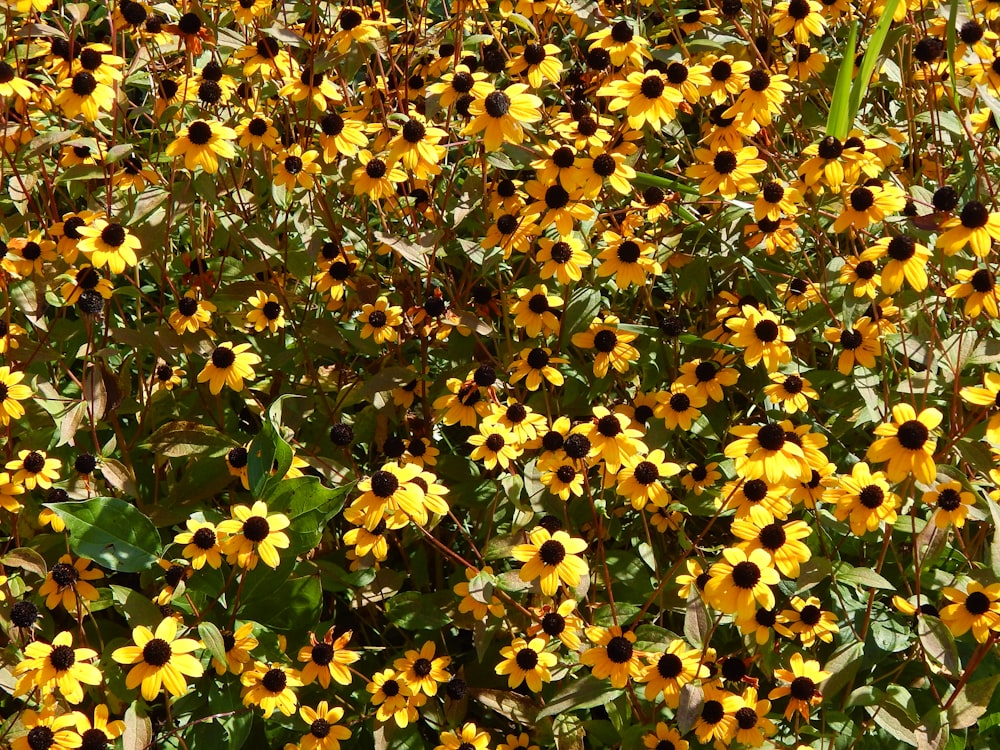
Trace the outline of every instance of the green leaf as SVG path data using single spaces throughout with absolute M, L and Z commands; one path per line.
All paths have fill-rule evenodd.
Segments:
M 448 611 L 455 597 L 450 590 L 428 594 L 412 591 L 398 594 L 387 601 L 385 609 L 387 618 L 401 630 L 431 630 L 443 627 L 451 622 L 451 616 Z
M 223 664 L 227 663 L 227 656 L 222 634 L 216 625 L 210 622 L 204 621 L 198 624 L 198 631 L 202 641 L 213 657 Z
M 268 489 L 268 485 L 281 482 L 292 462 L 292 451 L 289 445 L 281 438 L 276 429 L 271 423 L 265 422 L 261 430 L 251 443 L 248 453 L 248 480 L 251 492 L 255 498 L 263 498 Z
M 113 599 L 121 608 L 130 627 L 141 625 L 151 626 L 157 624 L 162 618 L 162 614 L 159 609 L 151 600 L 134 590 L 121 585 L 111 584 L 110 588 Z
M 859 587 L 892 590 L 896 588 L 893 584 L 870 568 L 855 568 L 846 563 L 841 562 L 835 565 L 835 577 L 839 582 L 852 584 Z
M 567 343 L 571 340 L 572 335 L 588 328 L 600 310 L 603 304 L 603 298 L 596 289 L 580 288 L 571 295 L 565 310 L 560 335 L 560 342 Z
M 852 94 L 851 89 L 858 30 L 858 24 L 856 20 L 850 27 L 847 42 L 843 49 L 843 55 L 838 72 L 826 127 L 827 135 L 833 136 L 842 141 L 846 138 L 850 130 L 851 123 L 850 112 Z
M 287 555 L 297 555 L 311 550 L 319 543 L 326 524 L 342 508 L 353 483 L 334 489 L 324 487 L 316 476 L 304 476 L 285 480 L 274 484 L 265 484 L 266 492 L 262 497 L 272 512 L 284 513 L 289 519 L 290 525 L 287 531 L 291 543 L 289 549 L 281 552 Z
M 569 683 L 549 701 L 547 705 L 538 713 L 537 718 L 539 720 L 548 716 L 557 716 L 566 712 L 580 710 L 608 703 L 621 695 L 623 691 L 609 687 L 608 681 L 595 679 L 591 674 L 586 674 L 582 677 Z
M 972 726 L 985 713 L 1000 680 L 1000 673 L 967 684 L 963 686 L 949 708 L 947 714 L 951 729 L 962 729 Z
M 318 575 L 289 578 L 274 586 L 259 583 L 255 590 L 261 593 L 251 593 L 244 590 L 243 601 L 238 614 L 241 619 L 253 620 L 276 631 L 305 631 L 321 618 L 322 588 Z M 271 572 L 281 576 L 279 571 L 259 571 L 262 566 L 258 564 L 258 570 L 252 571 L 249 575 L 260 573 L 269 578 Z
M 130 504 L 117 498 L 99 497 L 83 502 L 49 503 L 43 505 L 56 512 L 64 522 L 70 534 L 69 545 L 77 555 L 89 558 L 108 569 L 121 572 L 141 572 L 157 562 L 161 545 L 159 534 L 150 519 Z
M 234 441 L 213 428 L 204 426 L 196 422 L 179 420 L 167 423 L 153 433 L 142 446 L 152 451 L 156 457 L 221 456 L 237 444 Z
M 878 23 L 868 40 L 867 46 L 860 65 L 858 74 L 853 83 L 850 94 L 848 117 L 848 130 L 844 133 L 845 138 L 856 117 L 862 101 L 868 90 L 877 59 L 881 55 L 883 46 L 893 21 L 893 17 L 899 0 L 887 0 L 884 6 Z M 854 56 L 853 50 L 849 57 L 845 54 L 844 61 L 850 61 L 853 66 Z M 838 86 L 840 82 L 838 74 Z

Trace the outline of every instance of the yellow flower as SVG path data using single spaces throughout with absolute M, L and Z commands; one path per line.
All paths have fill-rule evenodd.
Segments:
M 360 334 L 362 338 L 373 338 L 376 344 L 396 341 L 398 336 L 396 328 L 402 324 L 402 307 L 390 304 L 386 296 L 380 296 L 374 304 L 364 304 L 359 315 L 359 320 L 364 323 Z
M 115 103 L 116 97 L 115 90 L 110 86 L 99 81 L 90 71 L 81 71 L 60 83 L 60 91 L 53 102 L 60 107 L 69 119 L 82 114 L 85 120 L 93 123 L 103 113 L 110 112 Z
M 780 669 L 775 670 L 775 678 L 787 684 L 777 687 L 769 693 L 768 698 L 772 700 L 788 696 L 790 699 L 784 713 L 785 720 L 790 720 L 796 711 L 808 722 L 810 708 L 822 703 L 822 696 L 817 688 L 819 683 L 833 675 L 820 669 L 819 661 L 805 660 L 801 653 L 795 652 L 790 658 L 790 670 Z
M 434 750 L 488 750 L 490 743 L 490 735 L 486 732 L 480 730 L 473 722 L 466 722 L 458 732 L 446 731 L 440 735 L 441 744 L 435 747 Z
M 419 651 L 413 650 L 406 651 L 404 657 L 395 660 L 393 666 L 398 673 L 400 679 L 406 683 L 415 693 L 422 693 L 429 697 L 436 695 L 439 684 L 450 680 L 451 676 L 446 670 L 452 659 L 447 656 L 435 657 L 436 648 L 433 641 L 426 641 Z
M 945 598 L 952 603 L 940 609 L 940 618 L 956 637 L 963 635 L 971 629 L 976 640 L 980 643 L 985 643 L 992 632 L 1000 631 L 1000 584 L 983 585 L 976 581 L 970 581 L 964 592 L 954 587 L 945 587 L 942 592 Z
M 961 398 L 968 403 L 983 406 L 987 406 L 996 409 L 1000 406 L 1000 373 L 985 373 L 983 377 L 983 387 L 976 387 L 968 386 L 961 389 L 960 394 Z M 986 439 L 992 443 L 1000 443 L 1000 411 L 991 416 L 986 428 Z M 0 382 L 2 382 L 3 368 L 0 368 Z
M 974 255 L 979 258 L 985 258 L 989 255 L 992 242 L 1000 240 L 1000 213 L 991 213 L 980 201 L 970 201 L 964 205 L 959 217 L 947 219 L 940 225 L 943 233 L 937 238 L 936 245 L 945 255 L 953 255 L 966 246 L 970 246 Z
M 268 329 L 272 334 L 286 325 L 283 308 L 281 303 L 275 293 L 267 294 L 259 290 L 246 301 L 253 308 L 245 314 L 245 318 L 247 325 L 252 327 L 258 333 Z
M 318 152 L 314 150 L 303 151 L 302 147 L 296 143 L 277 153 L 274 158 L 275 167 L 274 172 L 274 183 L 284 187 L 288 190 L 292 190 L 297 186 L 310 190 L 315 186 L 314 176 L 320 173 L 320 166 L 314 162 L 318 156 Z
M 285 716 L 293 716 L 298 699 L 292 688 L 303 686 L 296 670 L 277 663 L 268 664 L 257 660 L 252 668 L 243 672 L 240 677 L 242 687 L 241 696 L 245 706 L 256 705 L 262 708 L 264 718 L 269 718 L 277 707 Z
M 537 96 L 527 93 L 528 84 L 514 84 L 503 90 L 491 90 L 480 98 L 476 98 L 469 106 L 469 112 L 473 119 L 461 130 L 461 135 L 474 135 L 484 130 L 483 143 L 487 152 L 497 151 L 503 143 L 520 144 L 524 138 L 524 125 L 538 121 L 541 117 L 542 101 Z
M 840 521 L 850 519 L 852 533 L 859 537 L 866 532 L 878 529 L 883 522 L 889 527 L 895 522 L 900 501 L 899 497 L 891 491 L 885 475 L 881 472 L 871 472 L 867 462 L 858 462 L 853 465 L 850 475 L 841 476 L 836 487 L 829 489 L 825 496 L 825 500 L 838 503 L 834 513 Z
M 945 529 L 952 525 L 959 529 L 964 526 L 969 507 L 975 504 L 976 498 L 971 492 L 963 491 L 961 483 L 957 481 L 951 481 L 938 484 L 933 491 L 923 493 L 922 501 L 936 508 L 932 519 L 937 529 Z
M 49 706 L 36 713 L 33 709 L 24 709 L 20 719 L 26 733 L 11 741 L 11 750 L 34 750 L 38 747 L 44 747 L 48 750 L 72 750 L 81 746 L 81 736 L 74 730 L 77 723 L 77 712 L 69 712 L 56 716 L 54 706 Z
M 664 75 L 653 71 L 647 72 L 636 71 L 629 74 L 624 79 L 613 81 L 597 90 L 597 95 L 612 98 L 607 108 L 611 112 L 625 110 L 629 126 L 638 131 L 648 124 L 655 132 L 676 117 L 676 108 L 683 100 L 683 96 L 678 89 L 667 85 L 669 79 Z
M 377 706 L 376 717 L 378 721 L 385 722 L 392 719 L 401 729 L 418 718 L 417 708 L 425 703 L 427 698 L 424 694 L 415 692 L 395 670 L 387 669 L 373 675 L 372 680 L 365 689 L 372 694 L 371 701 L 372 705 Z
M 218 395 L 225 385 L 236 391 L 241 391 L 244 387 L 244 380 L 253 380 L 256 376 L 252 367 L 261 362 L 261 358 L 255 353 L 248 351 L 252 346 L 247 343 L 235 345 L 224 343 L 215 348 L 208 362 L 197 377 L 197 382 L 201 383 L 208 382 L 210 391 L 214 395 Z
M 232 519 L 219 523 L 217 529 L 220 534 L 226 535 L 221 544 L 222 550 L 226 555 L 230 564 L 237 564 L 244 569 L 254 569 L 259 559 L 272 568 L 277 568 L 280 563 L 278 549 L 287 549 L 290 543 L 287 535 L 284 531 L 291 523 L 285 515 L 278 513 L 268 515 L 268 508 L 265 502 L 257 500 L 251 508 L 244 505 L 234 505 L 231 510 Z
M 758 606 L 769 609 L 774 607 L 775 599 L 772 587 L 781 580 L 778 571 L 774 569 L 771 555 L 763 549 L 753 550 L 748 554 L 738 548 L 725 548 L 722 553 L 724 560 L 713 565 L 709 571 L 710 579 L 704 588 L 709 604 L 726 614 L 738 614 L 744 617 L 751 616 Z
M 581 539 L 571 537 L 564 531 L 558 530 L 551 534 L 546 528 L 536 527 L 529 535 L 529 543 L 516 545 L 511 550 L 512 557 L 524 564 L 519 571 L 519 578 L 527 583 L 539 577 L 542 594 L 549 596 L 554 596 L 561 581 L 572 587 L 579 585 L 583 576 L 588 574 L 589 569 L 585 561 L 578 555 L 587 549 L 587 542 Z
M 15 697 L 26 693 L 36 686 L 41 689 L 43 696 L 51 695 L 56 689 L 70 705 L 83 702 L 84 695 L 81 683 L 89 685 L 100 685 L 102 678 L 101 670 L 96 666 L 87 662 L 98 655 L 92 648 L 72 648 L 73 637 L 69 631 L 62 631 L 54 637 L 50 645 L 38 640 L 28 644 L 24 650 L 26 658 L 15 667 L 14 676 L 20 676 L 14 692 Z
M 101 268 L 107 265 L 112 273 L 119 274 L 139 263 L 136 251 L 142 249 L 139 239 L 118 222 L 110 222 L 103 218 L 97 218 L 92 224 L 80 227 L 77 231 L 82 238 L 77 245 L 79 252 L 83 253 L 96 268 Z
M 574 334 L 572 338 L 573 345 L 583 349 L 593 349 L 597 352 L 593 366 L 594 376 L 603 378 L 607 374 L 609 366 L 621 374 L 627 372 L 630 362 L 638 360 L 640 352 L 630 343 L 637 338 L 637 334 L 618 329 L 619 320 L 617 316 L 609 315 L 602 319 L 598 317 L 593 320 L 586 332 Z
M 330 708 L 326 700 L 318 702 L 316 709 L 304 705 L 299 711 L 299 715 L 310 727 L 309 733 L 302 736 L 299 745 L 302 750 L 340 750 L 340 741 L 350 738 L 352 734 L 351 730 L 339 724 L 344 714 L 344 709 L 339 707 Z
M 250 652 L 259 645 L 258 639 L 252 636 L 254 623 L 248 622 L 240 626 L 234 633 L 227 630 L 222 632 L 223 643 L 226 655 L 226 663 L 221 662 L 213 656 L 211 664 L 220 677 L 228 671 L 237 675 L 242 674 L 247 664 L 251 664 L 252 658 Z
M 706 149 L 696 149 L 695 156 L 701 163 L 687 167 L 685 175 L 702 180 L 698 190 L 701 195 L 710 195 L 716 192 L 724 199 L 731 200 L 740 192 L 757 192 L 759 185 L 752 175 L 766 170 L 766 162 L 757 158 L 758 150 L 753 147 L 745 147 L 735 151 L 720 149 L 714 152 Z
M 360 165 L 352 174 L 351 181 L 355 194 L 362 195 L 368 195 L 371 200 L 375 201 L 395 195 L 397 191 L 395 184 L 405 182 L 406 174 L 394 164 L 390 165 L 380 156 L 374 156 L 365 148 L 357 155 Z
M 11 419 L 18 419 L 24 415 L 25 411 L 20 402 L 32 398 L 32 391 L 30 387 L 20 383 L 24 378 L 24 373 L 13 371 L 6 365 L 0 367 L 0 425 L 8 425 Z
M 221 547 L 219 543 L 219 535 L 214 524 L 206 521 L 199 521 L 189 518 L 186 522 L 187 531 L 177 534 L 174 538 L 174 543 L 186 545 L 182 551 L 182 555 L 191 561 L 191 567 L 195 570 L 199 570 L 207 563 L 214 569 L 218 569 L 221 565 Z
M 12 482 L 22 484 L 26 489 L 31 490 L 37 487 L 44 489 L 51 488 L 53 481 L 59 480 L 59 470 L 63 464 L 60 460 L 48 457 L 44 451 L 25 450 L 18 451 L 17 459 L 6 462 L 5 468 L 13 471 Z
M 331 679 L 341 685 L 350 685 L 352 678 L 351 672 L 347 665 L 357 662 L 361 656 L 346 647 L 354 633 L 349 630 L 343 633 L 334 641 L 333 636 L 333 628 L 331 628 L 322 640 L 317 640 L 314 633 L 310 632 L 310 645 L 302 647 L 297 654 L 298 661 L 305 663 L 300 675 L 302 683 L 307 685 L 318 679 L 319 683 L 324 689 L 329 688 Z
M 543 683 L 551 682 L 550 668 L 556 665 L 557 659 L 555 654 L 544 651 L 546 641 L 541 638 L 534 638 L 528 641 L 522 638 L 516 638 L 509 647 L 500 648 L 500 654 L 504 659 L 494 668 L 497 675 L 508 675 L 508 686 L 512 689 L 526 682 L 529 690 L 536 693 L 542 691 Z
M 709 667 L 702 663 L 702 652 L 698 649 L 688 649 L 684 641 L 678 639 L 671 642 L 662 654 L 650 654 L 648 664 L 644 668 L 639 681 L 645 684 L 644 694 L 647 701 L 655 701 L 662 697 L 668 707 L 676 709 L 679 704 L 681 688 L 694 680 L 709 677 Z
M 234 129 L 213 121 L 196 120 L 184 128 L 183 134 L 179 136 L 166 147 L 166 154 L 172 157 L 183 156 L 186 168 L 191 172 L 200 166 L 206 173 L 215 174 L 219 167 L 219 159 L 231 159 L 237 154 L 233 142 L 238 136 Z
M 817 638 L 826 643 L 832 642 L 834 635 L 840 631 L 836 623 L 836 617 L 833 613 L 821 610 L 819 598 L 811 597 L 804 600 L 798 596 L 792 596 L 791 601 L 793 609 L 780 611 L 774 629 L 785 637 L 794 638 L 798 636 L 804 646 L 811 647 Z
M 212 313 L 216 311 L 216 305 L 206 300 L 199 300 L 197 291 L 190 288 L 178 302 L 177 307 L 169 316 L 168 321 L 171 326 L 178 334 L 195 333 L 203 328 L 211 335 L 211 331 L 206 327 L 211 323 Z
M 178 697 L 185 694 L 188 688 L 185 677 L 200 677 L 203 673 L 202 664 L 190 653 L 202 646 L 198 640 L 187 638 L 176 638 L 178 623 L 174 617 L 165 617 L 153 632 L 144 626 L 137 626 L 132 631 L 134 645 L 118 648 L 112 654 L 113 660 L 123 665 L 134 665 L 126 677 L 126 686 L 131 690 L 141 685 L 141 695 L 147 701 L 154 701 L 163 686 L 173 696 Z
M 789 363 L 791 359 L 791 352 L 788 345 L 796 340 L 795 333 L 781 322 L 774 314 L 768 311 L 762 312 L 750 305 L 744 305 L 740 315 L 727 321 L 727 326 L 733 333 L 730 343 L 744 350 L 743 357 L 746 364 L 751 367 L 763 360 L 768 373 L 776 371 L 779 365 Z
M 931 433 L 940 426 L 944 415 L 936 408 L 925 408 L 918 414 L 910 404 L 898 404 L 892 408 L 892 421 L 880 424 L 873 433 L 880 437 L 868 448 L 867 457 L 874 462 L 887 461 L 886 474 L 889 480 L 895 482 L 901 481 L 910 473 L 919 481 L 928 485 L 934 482 L 936 468 L 933 457 L 937 442 Z
M 595 626 L 587 627 L 585 631 L 588 638 L 595 645 L 580 656 L 580 663 L 592 667 L 592 675 L 598 679 L 609 679 L 614 688 L 624 688 L 630 679 L 637 680 L 642 676 L 643 668 L 640 661 L 640 653 L 634 647 L 636 636 L 631 630 L 623 632 L 620 626 L 615 625 L 609 628 Z

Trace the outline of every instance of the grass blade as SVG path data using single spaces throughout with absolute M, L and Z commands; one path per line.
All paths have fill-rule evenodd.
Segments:
M 856 20 L 851 26 L 841 65 L 837 77 L 828 117 L 826 130 L 827 134 L 843 140 L 847 137 L 852 120 L 850 116 L 851 94 L 851 88 L 858 29 L 858 23 Z
M 858 75 L 851 88 L 847 130 L 855 120 L 862 101 L 868 90 L 877 59 L 881 55 L 883 46 L 890 30 L 896 8 L 900 0 L 888 0 L 874 32 L 871 36 L 867 47 L 862 59 Z M 852 50 L 851 59 L 852 65 L 854 55 Z M 838 77 L 838 87 L 840 82 Z

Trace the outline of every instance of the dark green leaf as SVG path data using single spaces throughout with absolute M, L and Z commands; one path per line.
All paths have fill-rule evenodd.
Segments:
M 44 505 L 56 512 L 65 523 L 70 535 L 70 546 L 77 555 L 89 558 L 111 570 L 123 572 L 139 572 L 147 569 L 157 561 L 161 545 L 159 534 L 150 519 L 128 503 L 117 498 L 99 497 L 83 502 L 51 503 Z

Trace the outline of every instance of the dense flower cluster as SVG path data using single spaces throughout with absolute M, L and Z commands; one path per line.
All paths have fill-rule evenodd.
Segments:
M 535 750 L 539 747 L 985 747 L 995 740 L 1000 602 L 1000 355 L 996 277 L 1000 4 L 870 0 L 608 2 L 450 0 L 446 3 L 226 0 L 92 3 L 10 0 L 0 6 L 0 428 L 3 432 L 0 598 L 5 734 L 14 750 L 103 750 L 125 735 L 129 747 L 337 749 L 344 747 Z

